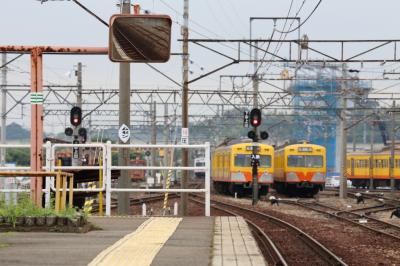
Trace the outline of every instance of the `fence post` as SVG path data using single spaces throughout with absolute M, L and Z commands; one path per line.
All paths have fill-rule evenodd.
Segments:
M 46 155 L 46 160 L 45 169 L 47 172 L 51 172 L 51 163 L 53 159 L 51 153 L 51 142 L 49 141 L 47 141 L 45 145 Z M 50 208 L 51 193 L 50 187 L 51 177 L 49 177 L 47 176 L 45 180 L 46 180 L 45 187 L 45 207 Z
M 207 142 L 205 144 L 205 165 L 206 169 L 205 174 L 205 188 L 206 192 L 205 199 L 205 216 L 210 216 L 210 144 L 211 143 Z
M 103 161 L 103 165 L 105 165 L 106 179 L 106 216 L 110 216 L 111 214 L 111 172 L 112 160 L 112 156 L 111 141 L 107 141 L 106 146 L 106 159 L 105 164 Z

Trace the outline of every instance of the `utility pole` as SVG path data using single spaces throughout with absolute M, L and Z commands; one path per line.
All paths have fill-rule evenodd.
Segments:
M 7 60 L 7 54 L 3 52 L 2 57 L 2 63 L 3 67 L 1 71 L 2 75 L 1 98 L 2 96 L 1 105 L 1 144 L 5 144 L 6 142 L 6 98 L 7 72 L 7 66 L 4 66 L 6 64 Z M 0 152 L 0 162 L 3 167 L 5 163 L 5 149 L 1 147 Z
M 257 46 L 258 48 L 258 42 L 256 42 L 255 45 L 257 47 L 254 47 L 254 66 L 253 85 L 253 108 L 258 108 L 258 95 L 259 87 L 258 70 L 258 61 L 257 63 L 258 55 L 258 51 Z
M 374 132 L 375 134 L 374 129 L 373 121 L 371 122 L 370 139 L 370 152 L 369 169 L 370 173 L 369 171 L 370 180 L 369 189 L 372 190 L 373 190 L 374 186 L 373 185 L 373 178 L 374 172 L 373 174 L 374 168 Z
M 169 144 L 169 134 L 168 115 L 168 103 L 165 103 L 164 106 L 164 144 Z M 169 161 L 168 162 L 168 158 L 169 150 L 166 148 L 164 148 L 164 156 L 163 160 L 164 166 L 167 166 Z M 166 182 L 168 171 L 169 170 L 164 170 L 163 173 L 163 188 L 167 187 L 166 186 Z
M 391 193 L 394 198 L 395 188 L 394 170 L 395 162 L 395 141 L 396 137 L 395 116 L 395 111 L 396 113 L 395 106 L 395 102 L 394 100 L 392 105 L 391 120 L 392 131 L 391 138 L 392 136 L 391 143 L 391 147 L 390 166 L 390 181 Z
M 352 130 L 352 151 L 355 152 L 356 150 L 356 130 L 357 126 L 354 126 Z M 353 123 L 354 125 L 355 121 L 353 118 Z
M 339 195 L 341 199 L 347 198 L 347 178 L 346 173 L 347 141 L 347 133 L 345 128 L 346 126 L 346 112 L 347 100 L 345 95 L 343 95 L 343 104 L 341 114 L 340 126 L 341 136 L 341 152 L 342 156 L 341 161 L 341 172 L 340 187 L 340 191 Z
M 77 89 L 76 102 L 76 106 L 80 108 L 82 111 L 82 63 L 78 61 L 77 68 L 75 74 L 77 78 Z M 73 165 L 77 166 L 81 165 L 81 160 L 83 150 L 82 148 L 78 148 L 78 154 L 79 154 L 78 158 L 73 158 Z M 82 126 L 81 124 L 75 128 L 75 131 L 73 135 L 75 141 L 79 139 L 78 132 Z
M 339 198 L 343 199 L 347 198 L 347 178 L 346 174 L 347 148 L 347 140 L 346 121 L 347 95 L 347 84 L 343 81 L 341 90 L 342 94 L 342 106 L 340 124 L 340 129 L 341 143 L 340 147 L 341 151 L 341 176 L 340 183 Z M 345 64 L 343 64 L 342 69 L 342 77 L 344 81 L 347 74 L 347 69 Z
M 152 109 L 151 107 L 152 123 L 151 121 L 152 127 L 151 144 L 155 145 L 157 142 L 157 136 L 156 117 L 157 119 L 156 112 L 156 102 L 154 101 L 151 105 Z M 154 147 L 151 152 L 151 164 L 152 166 L 156 166 L 156 150 Z M 155 181 L 155 170 L 151 170 L 151 175 L 154 179 Z
M 120 63 L 119 84 L 119 124 L 120 128 L 124 123 L 130 129 L 130 63 Z M 129 193 L 123 192 L 118 192 L 118 215 L 124 215 L 129 214 Z M 131 182 L 130 181 L 129 170 L 120 170 L 120 175 L 118 178 L 118 188 L 128 188 Z M 118 163 L 125 166 L 129 165 L 129 149 L 122 149 L 118 154 Z M 130 14 L 131 0 L 121 0 L 121 14 Z M 120 139 L 119 144 L 124 144 Z M 128 139 L 128 144 L 130 141 Z
M 183 56 L 182 55 L 183 65 L 183 79 L 182 108 L 182 128 L 188 128 L 188 93 L 189 87 L 188 80 L 189 66 L 188 62 L 189 56 L 189 47 L 188 43 L 189 33 L 188 27 L 189 13 L 189 0 L 184 0 L 183 24 L 182 28 L 183 42 L 182 50 Z M 181 216 L 187 216 L 188 193 L 181 193 Z M 182 190 L 187 188 L 188 171 L 184 170 L 182 173 L 181 184 Z M 182 154 L 182 162 L 183 166 L 188 166 L 188 149 L 183 149 Z
M 255 43 L 254 52 L 254 65 L 253 86 L 253 108 L 258 108 L 258 92 L 259 88 L 258 71 L 258 61 L 257 63 L 258 55 L 258 42 Z M 258 166 L 256 160 L 257 159 L 253 159 L 252 170 L 252 205 L 256 205 L 258 201 Z M 258 147 L 259 146 L 254 143 L 253 142 L 252 150 L 252 154 L 253 158 L 256 158 L 258 150 L 257 151 Z M 253 129 L 257 137 L 255 142 L 258 142 L 258 131 L 257 127 L 253 127 Z
M 80 61 L 77 66 L 77 70 L 76 74 L 77 78 L 77 106 L 82 109 L 82 64 Z

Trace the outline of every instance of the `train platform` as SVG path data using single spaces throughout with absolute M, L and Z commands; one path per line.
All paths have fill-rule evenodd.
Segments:
M 133 217 L 91 217 L 90 221 L 101 229 L 84 234 L 36 232 L 22 233 L 18 232 L 0 233 L 0 265 L 102 265 L 149 265 L 156 266 L 167 265 L 213 266 L 225 265 L 265 265 L 264 259 L 243 218 L 239 217 L 153 217 L 149 218 Z

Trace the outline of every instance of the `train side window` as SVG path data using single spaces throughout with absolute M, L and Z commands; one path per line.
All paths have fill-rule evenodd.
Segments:
M 395 159 L 395 168 L 400 168 L 400 159 Z

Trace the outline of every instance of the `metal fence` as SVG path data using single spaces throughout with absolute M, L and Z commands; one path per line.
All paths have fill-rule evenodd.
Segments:
M 100 188 L 74 188 L 72 192 L 105 192 L 106 202 L 106 215 L 111 216 L 111 193 L 145 192 L 176 193 L 191 193 L 196 192 L 205 193 L 205 216 L 210 216 L 210 145 L 208 142 L 200 145 L 166 145 L 148 144 L 144 145 L 134 144 L 112 144 L 109 140 L 106 144 L 102 143 L 80 144 L 54 144 L 47 142 L 43 147 L 46 153 L 46 160 L 43 169 L 50 172 L 56 171 L 85 170 L 102 170 L 103 176 L 103 181 Z M 137 188 L 112 188 L 111 183 L 111 176 L 112 170 L 184 170 L 191 171 L 198 170 L 205 171 L 205 184 L 204 188 L 182 189 Z M 148 166 L 112 165 L 112 148 L 126 149 L 139 148 L 158 149 L 156 148 L 173 149 L 204 149 L 205 159 L 205 166 Z M 84 166 L 63 166 L 57 165 L 56 150 L 60 148 L 97 148 L 101 150 L 102 164 L 93 166 L 88 165 Z M 45 200 L 47 207 L 50 202 L 51 191 L 55 191 L 54 178 L 46 176 L 45 187 L 42 191 L 45 195 Z M 0 166 L 0 171 L 8 170 L 11 171 L 25 171 L 30 170 L 30 167 L 24 167 L 16 166 L 12 167 Z M 30 148 L 30 145 L 24 145 L 2 144 L 0 148 Z M 29 189 L 6 189 L 2 188 L 0 192 L 29 192 Z

